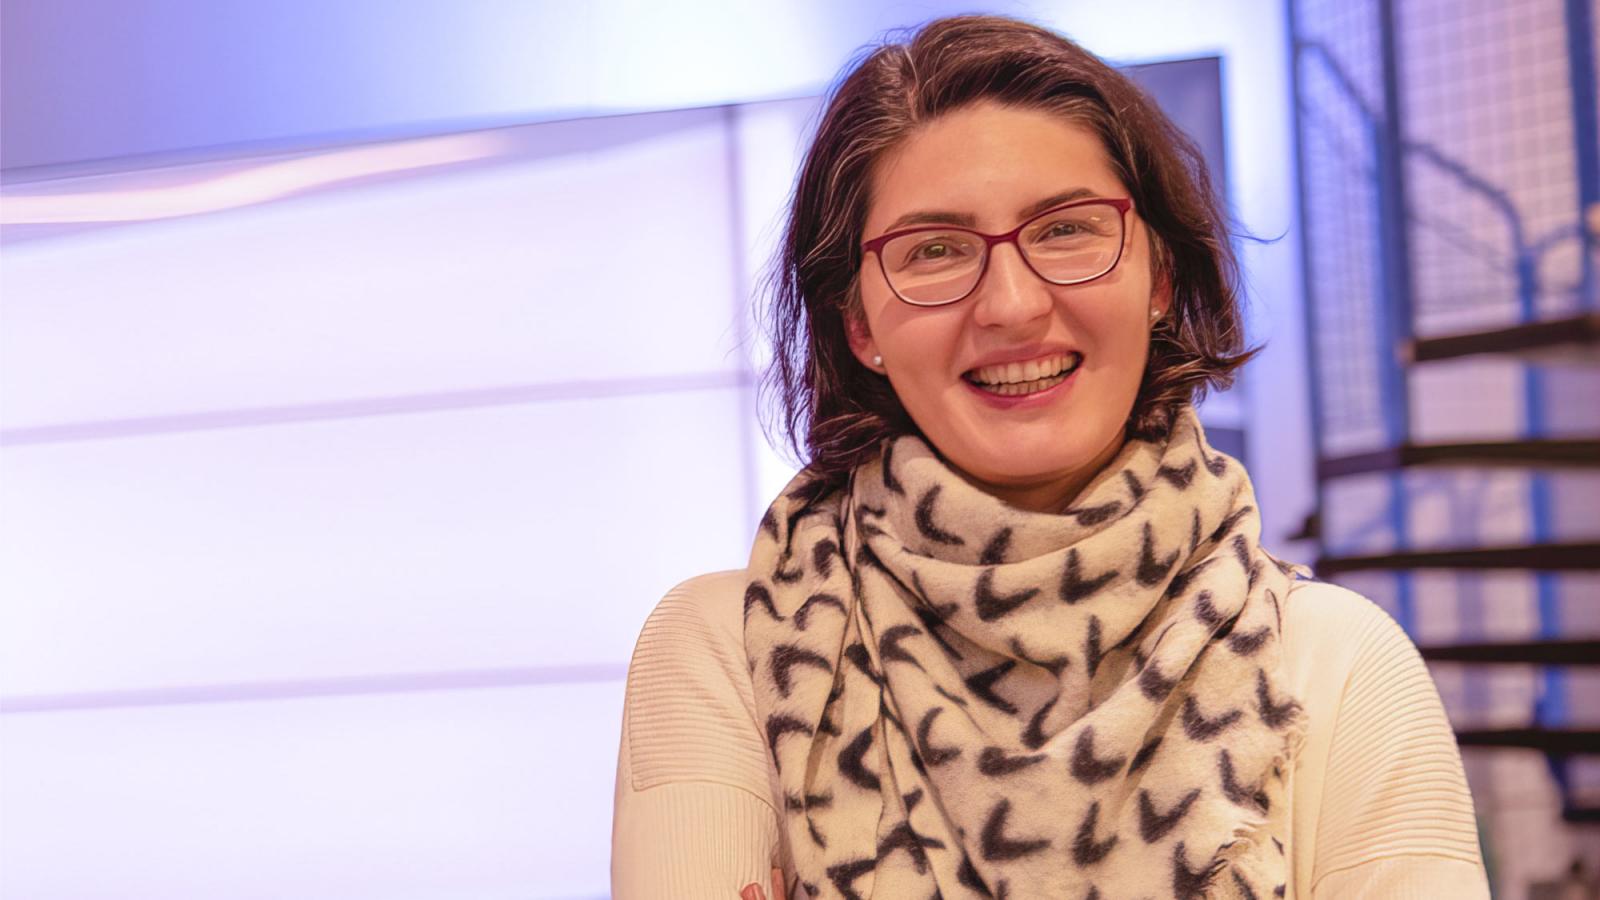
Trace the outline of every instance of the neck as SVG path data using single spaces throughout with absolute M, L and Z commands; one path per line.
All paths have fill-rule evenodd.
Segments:
M 1068 472 L 1055 474 L 1043 478 L 1012 482 L 995 482 L 982 479 L 951 466 L 967 482 L 1018 509 L 1033 512 L 1059 514 L 1070 508 L 1083 489 L 1117 456 L 1125 442 L 1121 433 L 1087 464 Z

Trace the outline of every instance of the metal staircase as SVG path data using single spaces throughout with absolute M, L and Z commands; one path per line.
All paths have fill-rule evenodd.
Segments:
M 1429 467 L 1600 470 L 1600 438 L 1522 438 L 1507 441 L 1437 444 L 1403 443 L 1367 452 L 1317 460 L 1318 489 L 1340 478 Z M 1511 570 L 1544 573 L 1600 570 L 1600 541 L 1549 541 L 1511 546 L 1478 546 L 1354 555 L 1319 555 L 1315 568 L 1320 578 L 1356 571 L 1409 572 L 1422 569 Z M 1470 354 L 1540 352 L 1545 360 L 1558 352 L 1565 361 L 1600 363 L 1600 316 L 1588 315 L 1550 322 L 1528 323 L 1504 329 L 1413 341 L 1395 355 L 1402 371 L 1435 360 Z M 1573 823 L 1600 823 L 1600 804 L 1575 800 L 1565 778 L 1567 760 L 1579 754 L 1600 755 L 1600 728 L 1539 724 L 1522 728 L 1457 728 L 1457 740 L 1462 747 L 1529 748 L 1545 753 L 1563 794 L 1562 818 Z M 1600 635 L 1585 637 L 1549 637 L 1516 641 L 1469 641 L 1418 646 L 1423 658 L 1431 662 L 1475 665 L 1600 666 Z M 1304 537 L 1318 537 L 1318 517 L 1309 521 Z
M 1568 761 L 1600 752 L 1600 719 L 1572 721 L 1566 667 L 1600 667 L 1600 634 L 1574 634 L 1561 618 L 1566 575 L 1600 571 L 1600 510 L 1594 510 L 1587 530 L 1556 522 L 1558 473 L 1600 472 L 1600 396 L 1555 392 L 1552 371 L 1600 372 L 1600 138 L 1597 134 L 1593 9 L 1588 0 L 1518 0 L 1514 14 L 1565 22 L 1557 45 L 1536 54 L 1508 54 L 1506 42 L 1533 39 L 1485 30 L 1479 48 L 1451 41 L 1412 41 L 1404 29 L 1434 22 L 1438 4 L 1419 0 L 1290 0 L 1308 328 L 1307 354 L 1312 371 L 1318 507 L 1297 537 L 1318 541 L 1317 576 L 1381 578 L 1398 621 L 1415 635 L 1421 571 L 1452 571 L 1468 582 L 1491 572 L 1523 572 L 1537 601 L 1537 633 L 1503 641 L 1473 636 L 1418 647 L 1429 664 L 1470 667 L 1476 673 L 1539 666 L 1540 700 L 1520 727 L 1457 726 L 1462 747 L 1535 749 L 1545 754 L 1568 822 L 1600 822 L 1600 797 L 1575 794 Z M 1442 72 L 1469 71 L 1474 52 L 1488 60 L 1565 58 L 1571 88 L 1564 121 L 1549 126 L 1571 142 L 1508 144 L 1476 123 L 1496 120 L 1495 98 L 1464 91 L 1457 106 L 1438 101 L 1453 88 L 1425 83 Z M 1524 494 L 1516 512 L 1528 522 L 1524 540 L 1508 543 L 1477 538 L 1481 523 L 1453 523 L 1418 537 L 1418 480 L 1443 472 L 1433 489 L 1449 493 L 1508 472 L 1523 473 Z M 1470 419 L 1474 397 L 1439 392 L 1435 371 L 1464 362 L 1500 366 L 1521 402 L 1516 421 L 1503 421 L 1488 403 L 1473 440 L 1418 440 L 1416 422 L 1441 401 Z M 1551 429 L 1552 412 L 1572 410 L 1563 404 L 1590 405 L 1586 434 Z M 1358 481 L 1367 487 L 1363 508 L 1345 486 Z M 1535 77 L 1483 64 L 1497 78 Z M 1446 322 L 1479 322 L 1477 327 L 1439 327 Z M 1497 599 L 1482 595 L 1478 613 Z

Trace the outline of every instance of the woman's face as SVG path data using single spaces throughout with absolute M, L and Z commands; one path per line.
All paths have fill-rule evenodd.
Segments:
M 866 328 L 851 328 L 851 348 L 864 365 L 887 375 L 895 393 L 927 440 L 970 481 L 1021 508 L 1060 511 L 1117 454 L 1146 363 L 1153 309 L 1164 314 L 1169 299 L 1152 284 L 1149 235 L 1134 209 L 1126 215 L 1121 259 L 1107 275 L 1086 283 L 1061 287 L 1043 280 L 1026 265 L 1014 243 L 994 246 L 983 279 L 966 299 L 940 307 L 915 307 L 896 298 L 874 253 L 864 254 L 859 281 Z M 916 224 L 943 220 L 995 235 L 1015 229 L 1042 201 L 1081 190 L 1099 199 L 1128 197 L 1096 136 L 1084 127 L 1047 112 L 980 102 L 928 122 L 878 162 L 865 229 L 867 240 L 906 227 L 902 220 L 917 215 Z M 1054 386 L 1026 394 L 976 383 L 1016 380 L 1054 371 L 1062 359 L 1078 364 L 1065 379 L 1049 378 L 1032 384 Z M 989 366 L 1022 362 L 1021 373 Z M 1027 362 L 1044 364 L 1030 373 Z

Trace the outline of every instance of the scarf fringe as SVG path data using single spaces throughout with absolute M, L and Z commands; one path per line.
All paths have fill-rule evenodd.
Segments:
M 1228 872 L 1240 871 L 1242 876 L 1249 873 L 1249 860 L 1266 851 L 1264 843 L 1270 836 L 1271 816 L 1266 814 L 1257 814 L 1249 817 L 1234 830 L 1233 839 L 1219 849 L 1208 870 L 1201 888 L 1200 900 L 1242 900 L 1253 895 L 1240 891 L 1235 883 L 1223 879 Z M 1283 774 L 1287 785 L 1287 774 L 1299 759 L 1308 737 L 1308 717 L 1302 708 L 1287 728 L 1282 749 L 1273 758 L 1269 771 Z M 1280 808 L 1288 797 L 1280 797 L 1278 801 Z M 1286 865 L 1285 872 L 1292 871 L 1292 866 Z M 1276 885 L 1267 885 L 1269 890 Z

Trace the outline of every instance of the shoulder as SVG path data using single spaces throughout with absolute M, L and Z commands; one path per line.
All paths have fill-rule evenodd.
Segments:
M 1390 616 L 1372 600 L 1353 590 L 1334 583 L 1316 580 L 1305 580 L 1292 583 L 1284 605 L 1286 631 L 1291 624 L 1302 627 L 1328 625 L 1344 629 L 1364 630 L 1374 628 L 1382 629 L 1388 625 L 1398 626 Z
M 640 637 L 670 634 L 678 637 L 679 642 L 690 641 L 722 647 L 742 647 L 743 612 L 742 599 L 746 584 L 745 571 L 734 569 L 698 575 L 681 582 L 667 592 L 648 616 Z
M 1296 818 L 1310 829 L 1304 836 L 1311 877 L 1327 888 L 1336 885 L 1386 885 L 1426 872 L 1462 889 L 1450 896 L 1485 896 L 1473 809 L 1454 734 L 1431 676 L 1415 644 L 1396 621 L 1373 601 L 1350 589 L 1324 582 L 1296 582 L 1285 603 L 1283 636 L 1287 665 L 1308 713 L 1309 729 L 1297 779 L 1296 803 L 1305 803 Z
M 1325 687 L 1332 675 L 1346 675 L 1358 669 L 1389 661 L 1415 659 L 1418 666 L 1422 665 L 1414 643 L 1394 619 L 1381 607 L 1360 593 L 1336 584 L 1314 580 L 1295 582 L 1283 602 L 1283 637 L 1289 665 L 1307 675 L 1314 673 L 1318 682 Z
M 1413 640 L 1385 610 L 1360 593 L 1339 585 L 1318 581 L 1295 582 L 1283 604 L 1283 635 L 1285 662 L 1291 685 L 1308 709 L 1312 742 L 1327 741 L 1342 724 L 1347 732 L 1352 719 L 1394 710 L 1393 700 L 1421 700 L 1433 708 L 1439 705 L 1436 688 Z
M 742 613 L 743 572 L 737 569 L 697 576 L 681 582 L 666 593 L 651 612 L 642 626 L 629 667 L 628 689 L 630 698 L 646 686 L 666 678 L 698 680 L 719 679 L 731 688 L 748 687 L 748 671 L 743 662 Z
M 762 793 L 765 785 L 764 753 L 755 724 L 754 698 L 742 641 L 743 571 L 731 570 L 691 578 L 670 589 L 648 616 L 638 637 L 628 670 L 625 699 L 625 731 L 630 743 L 633 780 L 637 789 L 674 781 L 719 781 Z
M 628 670 L 613 813 L 611 867 L 613 896 L 619 898 L 733 896 L 737 885 L 763 880 L 780 842 L 779 820 L 763 738 L 756 727 L 752 695 L 742 647 L 743 572 L 731 571 L 692 578 L 673 587 L 660 599 L 643 624 Z

